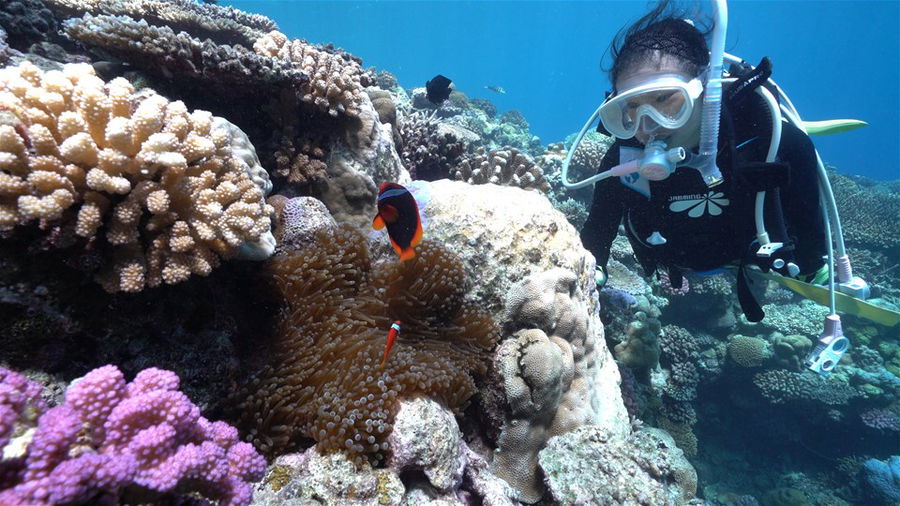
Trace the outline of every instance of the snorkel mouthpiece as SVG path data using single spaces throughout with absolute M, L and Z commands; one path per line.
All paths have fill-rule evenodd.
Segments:
M 644 155 L 639 165 L 639 171 L 642 176 L 649 180 L 656 181 L 664 180 L 675 171 L 677 164 L 685 159 L 686 155 L 686 151 L 682 147 L 678 147 L 667 150 L 665 141 L 654 139 L 647 143 L 644 151 Z

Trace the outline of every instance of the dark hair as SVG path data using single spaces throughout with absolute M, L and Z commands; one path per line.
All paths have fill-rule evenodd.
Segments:
M 699 75 L 709 62 L 709 50 L 705 38 L 712 30 L 712 21 L 705 17 L 695 15 L 691 16 L 700 28 L 696 27 L 684 19 L 690 16 L 683 8 L 680 12 L 670 6 L 668 0 L 660 0 L 654 9 L 626 28 L 620 30 L 612 42 L 609 49 L 613 62 L 608 72 L 613 88 L 617 79 L 623 72 L 638 64 L 662 55 L 675 56 L 681 63 L 682 71 L 693 76 Z

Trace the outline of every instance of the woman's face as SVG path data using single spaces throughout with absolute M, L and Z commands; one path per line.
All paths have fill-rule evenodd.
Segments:
M 695 77 L 682 71 L 677 59 L 668 55 L 664 55 L 660 58 L 652 58 L 620 75 L 615 84 L 616 90 L 624 91 L 649 82 L 664 75 L 677 75 L 687 81 Z M 695 107 L 687 123 L 676 130 L 664 129 L 648 118 L 644 118 L 635 135 L 635 139 L 643 144 L 647 143 L 651 136 L 657 139 L 666 139 L 669 146 L 683 145 L 685 147 L 695 147 L 692 145 L 688 146 L 694 137 L 699 141 L 699 107 Z M 685 99 L 683 94 L 667 90 L 661 90 L 642 94 L 631 99 L 627 104 L 626 114 L 634 114 L 641 105 L 648 104 L 661 112 L 674 114 L 684 105 Z

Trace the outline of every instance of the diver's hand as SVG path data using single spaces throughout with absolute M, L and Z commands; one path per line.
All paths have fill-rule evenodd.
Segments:
M 607 274 L 605 269 L 601 266 L 597 266 L 595 273 L 595 281 L 598 288 L 602 288 L 607 282 Z

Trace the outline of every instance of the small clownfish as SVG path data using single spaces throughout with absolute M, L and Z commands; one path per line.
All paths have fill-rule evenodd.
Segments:
M 375 230 L 380 230 L 386 227 L 391 244 L 400 257 L 401 262 L 415 257 L 414 247 L 421 241 L 423 233 L 422 223 L 417 202 L 408 189 L 396 183 L 383 183 L 380 187 L 377 202 L 378 213 L 374 219 L 372 225 Z
M 382 370 L 385 366 L 392 346 L 397 336 L 399 335 L 401 327 L 401 321 L 397 320 L 392 323 L 386 341 L 386 345 L 381 366 Z

